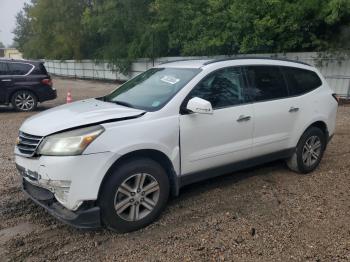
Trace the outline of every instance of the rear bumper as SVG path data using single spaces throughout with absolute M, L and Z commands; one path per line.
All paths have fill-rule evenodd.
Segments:
M 57 98 L 57 90 L 53 88 L 48 87 L 44 87 L 46 88 L 40 90 L 40 92 L 37 92 L 39 102 L 42 102 L 55 99 Z
M 55 217 L 59 220 L 67 224 L 77 228 L 86 229 L 97 228 L 101 227 L 100 212 L 99 207 L 92 207 L 88 208 L 83 205 L 76 211 L 72 211 L 67 209 L 60 204 L 54 197 L 53 193 L 48 190 L 34 185 L 30 183 L 23 177 L 22 184 L 22 188 L 26 195 L 30 198 L 37 204 L 44 208 L 50 214 Z

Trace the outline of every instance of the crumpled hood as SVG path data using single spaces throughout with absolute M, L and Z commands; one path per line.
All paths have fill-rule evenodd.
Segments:
M 39 113 L 27 119 L 22 125 L 20 129 L 23 132 L 34 135 L 40 136 L 44 136 L 63 130 L 80 126 L 111 120 L 115 120 L 132 117 L 136 117 L 144 113 L 144 111 L 126 107 L 94 99 L 87 99 L 68 104 L 62 105 Z

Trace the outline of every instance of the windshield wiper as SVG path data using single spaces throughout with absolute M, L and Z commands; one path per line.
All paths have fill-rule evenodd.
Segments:
M 98 97 L 94 99 L 100 100 L 106 102 L 106 98 L 103 96 L 102 97 Z
M 121 105 L 127 107 L 133 108 L 135 107 L 131 104 L 127 102 L 121 101 L 108 101 L 114 103 L 118 105 Z

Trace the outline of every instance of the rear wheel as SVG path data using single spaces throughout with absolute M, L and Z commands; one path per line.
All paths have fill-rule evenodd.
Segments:
M 101 194 L 99 200 L 99 205 L 101 209 L 102 220 L 108 228 L 118 232 L 128 232 L 136 230 L 146 226 L 151 223 L 160 215 L 166 204 L 169 194 L 169 181 L 165 170 L 156 162 L 150 159 L 142 158 L 128 161 L 114 169 L 111 174 L 105 182 L 101 190 Z
M 316 169 L 320 162 L 323 156 L 324 151 L 326 146 L 326 136 L 322 130 L 316 127 L 312 127 L 307 129 L 302 136 L 299 141 L 295 151 L 292 157 L 287 160 L 287 164 L 290 169 L 297 172 L 305 174 L 311 172 Z
M 21 90 L 14 93 L 11 100 L 12 106 L 18 111 L 26 112 L 27 111 L 32 111 L 36 109 L 37 105 L 37 99 L 35 95 L 31 92 L 26 90 Z

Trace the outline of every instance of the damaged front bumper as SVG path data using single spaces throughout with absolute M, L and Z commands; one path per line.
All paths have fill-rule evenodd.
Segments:
M 74 227 L 84 229 L 97 228 L 101 227 L 100 212 L 100 208 L 95 206 L 91 206 L 82 204 L 77 211 L 73 211 L 69 210 L 64 207 L 55 199 L 54 194 L 47 189 L 40 187 L 28 182 L 26 178 L 22 178 L 22 187 L 24 192 L 37 204 L 46 209 L 47 212 L 55 217 L 61 221 Z

